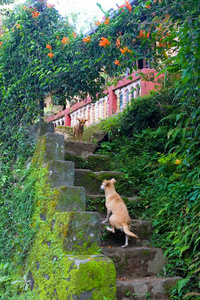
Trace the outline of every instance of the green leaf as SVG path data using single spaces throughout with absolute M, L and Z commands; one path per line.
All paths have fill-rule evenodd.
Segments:
M 10 280 L 11 278 L 8 276 L 0 276 L 0 283 L 2 283 Z
M 177 282 L 178 293 L 180 294 L 181 291 L 184 286 L 185 288 L 186 284 L 190 281 L 190 278 L 184 278 L 186 279 L 182 279 Z

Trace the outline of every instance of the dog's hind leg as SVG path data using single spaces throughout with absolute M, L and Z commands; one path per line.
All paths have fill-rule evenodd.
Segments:
M 107 226 L 106 225 L 106 230 L 111 231 L 109 232 L 115 233 L 115 229 L 112 225 L 111 228 Z
M 129 239 L 128 235 L 125 234 L 125 244 L 120 247 L 123 247 L 124 248 L 128 246 L 128 237 Z
M 111 232 L 114 233 L 115 233 L 115 223 L 113 221 L 115 218 L 116 217 L 112 214 L 109 219 L 110 224 L 111 226 L 111 228 L 107 226 L 106 229 Z

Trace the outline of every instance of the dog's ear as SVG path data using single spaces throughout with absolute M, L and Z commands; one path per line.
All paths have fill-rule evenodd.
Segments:
M 113 185 L 117 182 L 116 181 L 113 177 L 110 181 Z
M 80 121 L 80 118 L 77 118 L 78 121 Z

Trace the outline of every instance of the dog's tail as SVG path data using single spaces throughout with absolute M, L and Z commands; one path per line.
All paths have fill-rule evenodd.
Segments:
M 130 231 L 127 225 L 125 225 L 124 224 L 123 229 L 126 235 L 127 234 L 129 236 L 136 237 L 134 238 L 139 238 L 139 237 Z

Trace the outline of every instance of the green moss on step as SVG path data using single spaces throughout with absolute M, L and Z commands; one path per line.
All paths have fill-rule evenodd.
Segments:
M 65 153 L 65 160 L 74 162 L 76 170 L 77 169 L 88 169 L 93 171 L 96 172 L 103 170 L 110 170 L 110 159 L 108 156 L 102 155 L 97 155 L 97 154 L 86 156 L 88 157 L 83 157 L 72 154 L 68 152 L 69 153 Z

